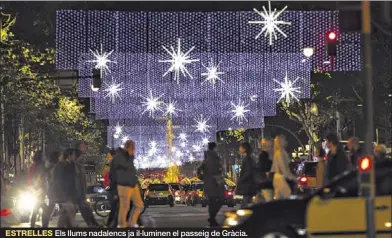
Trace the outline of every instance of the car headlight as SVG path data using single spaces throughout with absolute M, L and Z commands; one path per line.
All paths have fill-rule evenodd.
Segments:
M 35 206 L 37 202 L 37 199 L 34 193 L 29 192 L 25 192 L 20 194 L 17 201 L 18 209 L 21 210 L 32 210 Z
M 224 227 L 235 227 L 242 224 L 243 223 L 253 214 L 252 210 L 246 209 L 240 209 L 234 212 L 228 212 L 226 213 L 226 217 L 224 223 Z
M 91 203 L 91 199 L 89 198 L 87 198 L 86 201 L 87 203 Z

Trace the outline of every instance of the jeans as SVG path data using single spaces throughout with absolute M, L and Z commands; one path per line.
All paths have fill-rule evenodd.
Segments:
M 39 209 L 42 208 L 44 209 L 45 208 L 45 204 L 44 199 L 42 196 L 38 196 L 37 201 L 33 208 L 30 221 L 31 225 L 31 228 L 35 228 L 36 221 L 38 213 L 39 213 Z
M 141 197 L 140 189 L 137 185 L 133 187 L 117 185 L 119 198 L 119 204 L 118 223 L 121 228 L 131 227 L 135 227 L 135 225 L 136 225 L 143 206 L 143 201 Z M 127 214 L 130 208 L 130 204 L 132 200 L 133 206 L 133 208 L 131 214 L 130 219 L 127 218 Z
M 214 196 L 210 196 L 209 198 L 208 196 L 209 207 L 208 205 L 209 218 L 210 226 L 218 226 L 218 224 L 216 221 L 216 217 L 218 213 L 222 206 L 222 201 L 220 197 Z

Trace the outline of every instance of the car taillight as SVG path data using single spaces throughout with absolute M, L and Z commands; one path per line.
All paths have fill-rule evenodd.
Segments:
M 3 209 L 1 210 L 0 211 L 0 216 L 2 217 L 10 215 L 12 213 L 11 209 Z
M 302 185 L 307 185 L 308 181 L 307 177 L 300 177 L 299 179 L 299 183 Z
M 232 196 L 233 194 L 233 192 L 229 191 L 225 191 L 225 196 Z

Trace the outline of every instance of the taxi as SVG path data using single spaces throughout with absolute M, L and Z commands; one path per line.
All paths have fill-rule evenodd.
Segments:
M 174 201 L 174 195 L 172 190 L 169 184 L 163 183 L 159 184 L 150 184 L 147 189 L 144 196 L 145 198 L 145 202 L 144 200 L 145 207 L 147 207 L 151 205 L 169 205 L 170 207 L 174 207 L 175 202 Z
M 336 178 L 327 185 L 319 189 L 307 196 L 293 196 L 288 199 L 274 200 L 269 202 L 257 204 L 249 207 L 226 213 L 226 217 L 224 223 L 224 227 L 241 229 L 247 233 L 249 237 L 328 237 L 332 238 L 355 237 L 366 238 L 366 221 L 365 202 L 364 198 L 358 196 L 358 178 L 357 171 L 348 171 Z M 392 204 L 392 161 L 386 161 L 376 165 L 376 180 L 375 217 L 377 237 L 392 237 L 392 212 L 391 208 Z
M 193 183 L 192 183 L 186 195 L 186 205 L 189 206 L 194 206 L 200 203 L 203 197 L 204 193 L 204 183 L 202 182 L 195 182 Z

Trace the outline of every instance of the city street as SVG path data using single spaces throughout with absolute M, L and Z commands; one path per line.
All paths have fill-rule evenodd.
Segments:
M 200 205 L 192 207 L 183 205 L 176 205 L 175 207 L 163 206 L 150 206 L 142 216 L 143 221 L 146 227 L 207 227 L 208 225 L 207 219 L 208 219 L 208 207 L 201 207 Z M 226 206 L 224 206 L 218 215 L 218 222 L 223 223 L 224 213 L 233 209 Z M 82 217 L 80 213 L 77 214 L 76 223 L 81 227 L 85 227 L 87 226 Z M 54 217 L 50 223 L 50 227 L 56 227 L 58 216 Z M 102 224 L 107 220 L 96 215 L 98 222 Z M 22 223 L 15 227 L 29 227 L 29 223 Z M 37 226 L 41 226 L 41 223 L 37 221 Z

